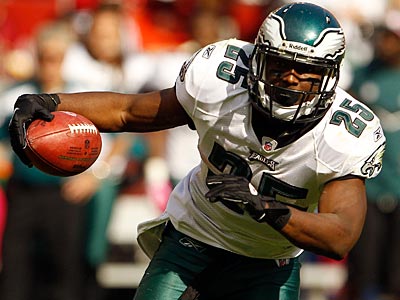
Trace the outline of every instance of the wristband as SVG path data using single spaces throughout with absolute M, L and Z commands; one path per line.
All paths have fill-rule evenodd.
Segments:
M 275 229 L 277 230 L 281 230 L 288 222 L 290 218 L 291 214 L 291 212 L 289 208 L 284 203 L 277 201 L 269 201 L 268 204 L 269 208 L 264 210 L 264 212 L 262 216 L 256 221 L 261 222 L 265 222 L 267 223 Z

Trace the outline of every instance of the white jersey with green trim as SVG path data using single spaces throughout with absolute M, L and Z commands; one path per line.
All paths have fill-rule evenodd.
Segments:
M 251 105 L 246 85 L 246 78 L 249 57 L 254 44 L 232 39 L 210 45 L 202 49 L 185 63 L 176 82 L 176 93 L 179 101 L 193 121 L 199 136 L 198 147 L 202 160 L 201 164 L 190 172 L 178 185 L 171 194 L 165 213 L 157 221 L 169 219 L 178 230 L 200 241 L 232 252 L 251 257 L 274 259 L 296 257 L 303 251 L 295 246 L 266 223 L 258 223 L 247 213 L 234 206 L 229 207 L 220 202 L 212 203 L 204 197 L 208 190 L 205 181 L 209 173 L 217 174 L 226 173 L 248 177 L 260 194 L 273 196 L 278 200 L 308 212 L 317 213 L 318 203 L 323 187 L 328 181 L 348 175 L 353 175 L 366 178 L 375 177 L 381 170 L 385 138 L 378 118 L 370 109 L 339 88 L 332 106 L 323 118 L 315 127 L 293 142 L 283 147 L 276 146 L 273 140 L 266 137 L 260 142 L 252 128 L 251 117 Z M 147 222 L 138 228 L 141 233 L 158 222 Z M 153 251 L 145 249 L 146 254 Z M 146 244 L 139 240 L 142 246 Z

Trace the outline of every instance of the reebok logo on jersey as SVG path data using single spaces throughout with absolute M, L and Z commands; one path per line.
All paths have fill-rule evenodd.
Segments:
M 264 156 L 256 152 L 252 151 L 251 152 L 248 158 L 251 161 L 258 161 L 266 165 L 271 171 L 275 171 L 276 167 L 279 163 L 267 158 Z
M 212 53 L 216 47 L 215 45 L 211 45 L 207 47 L 204 51 L 202 55 L 202 57 L 207 59 L 210 58 L 210 57 Z
M 374 142 L 376 142 L 380 139 L 382 138 L 383 134 L 381 127 L 379 127 L 374 133 Z

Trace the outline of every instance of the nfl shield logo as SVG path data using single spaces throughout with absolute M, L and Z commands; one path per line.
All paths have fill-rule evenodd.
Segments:
M 268 143 L 265 143 L 263 147 L 265 151 L 271 151 L 272 149 L 272 144 L 270 142 L 266 142 Z
M 263 137 L 262 140 L 263 150 L 267 152 L 275 150 L 277 146 L 277 141 L 268 137 Z

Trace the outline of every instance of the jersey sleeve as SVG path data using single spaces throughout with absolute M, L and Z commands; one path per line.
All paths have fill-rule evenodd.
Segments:
M 353 146 L 355 147 L 353 151 L 345 165 L 349 169 L 349 173 L 356 176 L 367 178 L 372 178 L 377 176 L 380 172 L 383 166 L 383 157 L 385 149 L 386 141 L 383 130 L 377 117 L 375 116 L 376 119 L 371 126 L 367 128 L 365 132 L 365 136 L 362 141 L 358 144 Z
M 326 142 L 327 149 L 320 149 L 321 154 L 325 162 L 329 162 L 333 166 L 337 167 L 337 173 L 341 176 L 352 175 L 365 178 L 372 178 L 377 176 L 380 172 L 382 168 L 382 161 L 384 153 L 386 140 L 379 118 L 373 112 L 369 107 L 353 98 L 342 90 L 338 96 L 340 98 L 335 101 L 337 103 L 332 111 L 329 123 L 325 129 L 323 136 Z
M 188 114 L 193 120 L 196 126 L 196 120 L 211 121 L 244 104 L 234 96 L 240 93 L 247 93 L 246 84 L 246 76 L 248 69 L 248 51 L 251 51 L 251 44 L 234 39 L 230 39 L 206 46 L 200 50 L 184 63 L 175 84 L 177 97 L 179 101 Z

